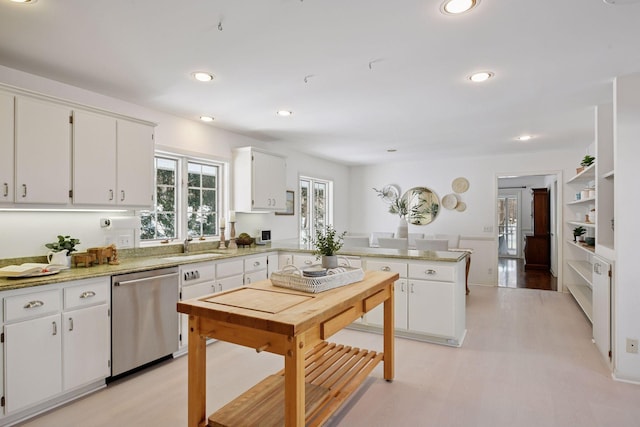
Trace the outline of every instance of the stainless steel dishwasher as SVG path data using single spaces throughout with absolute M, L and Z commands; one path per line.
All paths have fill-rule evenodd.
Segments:
M 112 378 L 146 364 L 171 355 L 178 349 L 178 341 L 179 323 L 177 309 L 179 293 L 179 284 L 178 267 L 112 276 Z

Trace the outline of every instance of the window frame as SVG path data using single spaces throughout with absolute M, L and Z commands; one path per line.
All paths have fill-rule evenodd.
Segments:
M 307 239 L 315 238 L 316 227 L 315 210 L 315 199 L 313 196 L 315 189 L 315 185 L 319 183 L 326 185 L 326 205 L 324 210 L 325 216 L 325 226 L 333 224 L 334 210 L 333 196 L 334 186 L 334 182 L 328 179 L 313 177 L 304 175 L 300 175 L 298 179 L 299 203 L 299 208 L 298 213 L 300 217 L 298 224 L 299 241 L 305 243 Z M 309 182 L 309 187 L 310 193 L 307 197 L 309 206 L 308 221 L 308 236 L 305 237 L 305 230 L 302 225 L 303 217 L 303 200 L 302 187 L 303 181 Z
M 177 239 L 182 240 L 188 237 L 188 193 L 189 189 L 188 176 L 188 165 L 190 162 L 202 165 L 217 167 L 216 201 L 217 209 L 214 213 L 215 222 L 214 226 L 216 234 L 204 236 L 205 240 L 218 240 L 220 236 L 219 218 L 223 217 L 228 205 L 228 199 L 229 189 L 227 183 L 227 177 L 229 169 L 228 162 L 196 155 L 184 154 L 168 151 L 162 151 L 156 150 L 154 154 L 154 210 L 141 210 L 140 213 L 145 212 L 155 212 L 158 185 L 157 180 L 156 159 L 161 158 L 173 160 L 177 161 L 176 184 L 176 236 L 172 238 L 139 239 L 142 245 L 154 245 L 166 240 L 171 241 Z

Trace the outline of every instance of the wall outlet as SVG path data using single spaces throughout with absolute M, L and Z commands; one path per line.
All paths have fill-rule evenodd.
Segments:
M 626 352 L 629 353 L 638 353 L 638 339 L 634 339 L 628 338 L 626 340 Z
M 119 235 L 118 238 L 117 242 L 117 246 L 121 248 L 128 248 L 132 246 L 132 240 L 133 240 L 131 235 Z
M 488 268 L 488 275 L 492 275 L 493 274 L 493 270 L 492 268 Z
M 492 233 L 493 231 L 493 226 L 484 226 L 483 231 L 486 232 Z

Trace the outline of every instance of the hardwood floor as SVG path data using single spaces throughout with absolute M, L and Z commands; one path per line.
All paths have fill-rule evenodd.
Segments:
M 394 381 L 388 384 L 382 377 L 382 365 L 377 367 L 363 385 L 327 425 L 357 427 L 415 426 L 428 427 L 636 427 L 640 418 L 640 386 L 612 380 L 609 368 L 591 341 L 591 326 L 569 294 L 536 290 L 473 286 L 467 298 L 467 337 L 462 347 L 455 348 L 396 338 L 396 373 Z M 111 384 L 105 389 L 25 423 L 23 427 L 124 427 L 135 426 L 178 427 L 186 425 L 186 387 L 187 357 L 182 357 Z M 282 368 L 282 358 L 218 341 L 208 347 L 207 412 L 212 412 L 268 375 Z M 331 340 L 380 351 L 383 337 L 375 334 L 346 330 L 335 335 Z
M 524 260 L 519 258 L 514 258 L 500 257 L 498 265 L 498 286 L 502 287 L 517 288 L 523 288 L 547 290 L 557 290 L 557 278 L 552 275 L 549 270 L 524 270 Z

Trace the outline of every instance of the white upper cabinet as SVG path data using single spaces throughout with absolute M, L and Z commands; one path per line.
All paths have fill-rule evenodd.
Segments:
M 280 211 L 286 208 L 286 159 L 281 156 L 261 151 L 251 147 L 244 147 L 234 150 L 234 182 L 235 210 L 241 212 L 266 211 Z
M 117 203 L 121 205 L 145 207 L 152 207 L 154 192 L 154 153 L 153 126 L 136 122 L 118 119 L 117 124 Z
M 42 100 L 18 96 L 16 100 L 15 121 L 15 203 L 67 204 L 69 200 L 71 161 L 71 107 Z
M 110 205 L 116 204 L 116 118 L 79 110 L 75 110 L 73 128 L 73 204 Z
M 13 202 L 14 200 L 14 110 L 14 96 L 12 95 L 0 92 L 0 203 L 5 202 Z

